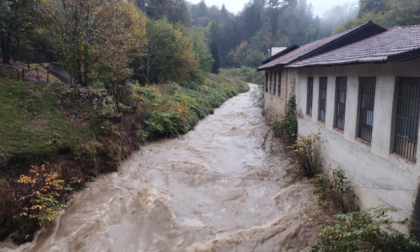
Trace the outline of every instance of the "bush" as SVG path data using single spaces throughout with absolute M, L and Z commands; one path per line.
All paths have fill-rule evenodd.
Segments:
M 62 180 L 57 172 L 48 171 L 44 165 L 40 166 L 33 166 L 29 171 L 29 176 L 21 175 L 18 181 L 19 183 L 29 185 L 31 189 L 31 193 L 27 195 L 19 195 L 19 201 L 29 200 L 29 206 L 24 207 L 20 216 L 27 216 L 32 219 L 37 219 L 42 227 L 47 227 L 58 216 L 60 211 L 67 207 L 59 202 L 65 192 L 73 189 L 65 184 L 64 180 Z M 80 181 L 73 181 L 76 183 L 80 183 Z
M 290 166 L 292 167 L 287 170 L 288 174 L 293 174 L 293 178 L 299 178 L 303 176 L 309 178 L 313 178 L 317 173 L 320 169 L 320 159 L 319 146 L 318 144 L 320 139 L 319 135 L 311 135 L 301 138 L 293 145 L 289 147 L 290 150 L 287 154 L 291 161 Z
M 356 212 L 345 214 L 339 214 L 335 216 L 336 220 L 328 222 L 320 234 L 320 240 L 313 245 L 306 248 L 305 251 L 312 252 L 363 251 L 370 251 L 393 252 L 399 251 L 410 252 L 420 251 L 420 245 L 415 239 L 397 231 L 394 227 L 395 224 L 407 225 L 407 221 L 394 221 L 385 214 L 388 212 L 395 212 L 395 209 L 384 209 L 381 208 L 368 211 Z
M 314 192 L 318 199 L 318 203 L 322 204 L 330 200 L 333 202 L 336 212 L 341 213 L 347 213 L 351 211 L 356 210 L 355 200 L 356 196 L 350 185 L 350 183 L 347 179 L 345 172 L 341 169 L 337 169 L 333 171 L 332 176 L 324 175 L 318 175 L 310 181 L 318 187 Z

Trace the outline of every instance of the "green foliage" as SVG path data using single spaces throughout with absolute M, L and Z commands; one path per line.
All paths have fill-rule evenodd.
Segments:
M 289 145 L 294 144 L 297 140 L 298 125 L 297 121 L 296 106 L 296 98 L 293 94 L 289 99 L 287 113 L 285 119 L 281 122 L 282 136 L 283 137 L 285 142 Z
M 264 84 L 264 72 L 258 72 L 253 68 L 245 66 L 240 67 L 242 68 L 235 68 L 223 69 L 223 68 L 220 70 L 223 75 L 231 76 L 240 78 L 249 83 L 257 84 L 262 85 Z
M 385 0 L 381 1 L 373 0 L 361 0 L 359 3 L 359 14 L 357 18 L 351 19 L 342 25 L 335 28 L 333 33 L 339 33 L 351 29 L 369 21 L 372 21 L 386 28 L 391 28 L 397 26 L 406 26 L 420 24 L 420 0 Z
M 396 211 L 393 209 L 387 209 L 379 208 L 368 211 L 354 212 L 346 214 L 339 214 L 335 216 L 336 220 L 326 223 L 323 230 L 320 234 L 320 240 L 313 245 L 304 250 L 308 252 L 323 252 L 352 251 L 370 251 L 393 252 L 398 251 L 411 252 L 420 251 L 420 245 L 415 239 L 397 231 L 394 226 L 398 224 L 406 225 L 407 221 L 393 221 L 386 213 Z
M 75 147 L 84 141 L 90 141 L 94 139 L 94 130 L 91 128 L 86 128 L 79 124 L 71 123 L 70 118 L 75 115 L 93 120 L 104 110 L 100 109 L 96 111 L 90 106 L 84 104 L 76 98 L 71 99 L 69 98 L 65 99 L 59 94 L 62 90 L 58 88 L 45 86 L 30 85 L 5 78 L 0 78 L 0 121 L 0 147 L 6 155 L 10 157 L 28 154 L 34 155 L 41 152 L 52 152 L 64 145 L 71 147 Z
M 212 66 L 212 71 L 210 71 L 214 74 L 218 74 L 219 73 L 220 63 L 219 53 L 217 45 L 215 41 L 214 40 L 211 44 L 210 52 L 211 52 L 212 57 L 214 60 L 214 62 Z
M 65 67 L 74 77 L 78 84 L 85 86 L 98 81 L 105 83 L 109 92 L 115 95 L 119 95 L 120 87 L 125 85 L 126 80 L 130 77 L 130 70 L 128 65 L 133 58 L 142 54 L 140 49 L 146 42 L 146 16 L 136 8 L 132 2 L 113 0 L 108 1 L 96 0 L 71 0 L 67 1 L 47 1 L 43 9 L 43 14 L 49 23 L 48 32 L 54 51 Z
M 341 169 L 337 169 L 333 171 L 332 176 L 322 174 L 316 175 L 316 178 L 311 179 L 311 183 L 313 183 L 318 187 L 314 192 L 318 199 L 318 204 L 323 204 L 328 203 L 328 199 L 333 202 L 336 212 L 341 213 L 347 213 L 351 211 L 356 210 L 355 199 L 357 198 L 346 176 L 345 172 Z
M 248 90 L 248 85 L 240 80 L 217 75 L 210 74 L 205 81 L 205 85 L 200 85 L 193 82 L 185 82 L 181 85 L 174 83 L 164 85 L 145 87 L 138 85 L 133 86 L 135 94 L 134 98 L 137 102 L 137 119 L 142 122 L 143 131 L 140 135 L 141 140 L 144 142 L 157 138 L 168 137 L 176 137 L 181 134 L 184 134 L 194 128 L 198 121 L 208 114 L 212 113 L 214 108 L 218 107 L 228 99 L 240 93 Z
M 132 65 L 134 69 L 135 75 L 134 77 L 142 83 L 150 84 L 155 83 L 155 84 L 164 83 L 171 81 L 180 82 L 184 81 L 189 78 L 189 74 L 198 69 L 198 63 L 196 58 L 196 54 L 193 49 L 193 43 L 182 35 L 182 32 L 173 28 L 173 26 L 165 19 L 157 21 L 151 20 L 147 21 L 147 38 L 148 42 L 145 50 L 146 52 L 144 56 L 136 58 Z
M 37 35 L 37 30 L 41 25 L 42 20 L 39 9 L 41 2 L 40 0 L 18 0 L 14 1 L 10 0 L 0 0 L 0 47 L 3 58 L 3 63 L 8 64 L 10 63 L 10 57 L 17 58 L 18 55 L 15 48 L 15 54 L 12 56 L 12 47 L 17 46 L 20 50 L 20 47 L 27 47 L 31 43 L 30 39 Z
M 319 142 L 320 138 L 319 135 L 308 135 L 307 137 L 303 137 L 298 139 L 296 143 L 289 147 L 290 150 L 287 155 L 291 161 L 290 165 L 291 167 L 287 169 L 287 173 L 292 175 L 296 179 L 302 177 L 312 178 L 320 171 L 321 167 L 319 148 Z

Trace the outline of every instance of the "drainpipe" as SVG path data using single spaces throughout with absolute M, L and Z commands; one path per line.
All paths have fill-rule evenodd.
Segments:
M 285 109 L 285 116 L 287 115 L 288 103 L 288 70 L 286 67 L 286 94 Z

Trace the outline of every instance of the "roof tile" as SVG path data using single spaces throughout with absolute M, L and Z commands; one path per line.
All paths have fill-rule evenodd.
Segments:
M 290 64 L 288 67 L 299 67 L 323 65 L 331 65 L 359 63 L 380 62 L 386 62 L 389 56 L 395 55 L 414 50 L 420 49 L 420 25 L 415 26 L 397 27 L 383 33 L 355 43 L 342 47 L 320 55 Z

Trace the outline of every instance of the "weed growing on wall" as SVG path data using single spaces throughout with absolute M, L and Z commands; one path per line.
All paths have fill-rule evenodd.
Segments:
M 386 214 L 389 212 L 397 212 L 393 209 L 379 208 L 368 211 L 354 212 L 343 214 L 339 214 L 335 216 L 335 220 L 330 221 L 325 224 L 323 230 L 320 234 L 319 239 L 316 243 L 306 248 L 305 251 L 310 252 L 326 252 L 349 251 L 370 251 L 393 252 L 399 251 L 408 252 L 420 251 L 420 245 L 415 239 L 397 231 L 393 225 L 406 225 L 408 221 L 394 221 Z
M 294 145 L 296 143 L 297 139 L 298 126 L 296 114 L 296 100 L 295 96 L 290 96 L 288 103 L 288 108 L 286 116 L 282 121 L 276 121 L 270 128 L 265 135 L 263 142 L 262 147 L 265 147 L 267 140 L 271 133 L 273 139 L 276 137 L 281 137 L 288 146 Z
M 315 178 L 311 179 L 311 182 L 315 184 L 318 188 L 314 191 L 314 195 L 317 196 L 318 202 L 320 204 L 328 203 L 329 200 L 334 204 L 335 212 L 342 213 L 347 213 L 356 210 L 355 200 L 357 197 L 354 192 L 346 176 L 345 172 L 341 169 L 337 169 L 333 171 L 332 176 L 323 174 L 316 175 Z
M 290 150 L 287 155 L 291 161 L 290 166 L 287 170 L 287 173 L 291 175 L 295 178 L 305 177 L 309 178 L 313 178 L 320 170 L 321 166 L 320 162 L 319 143 L 320 138 L 319 135 L 312 135 L 308 135 L 310 136 L 299 138 L 298 141 L 293 145 L 287 148 Z

